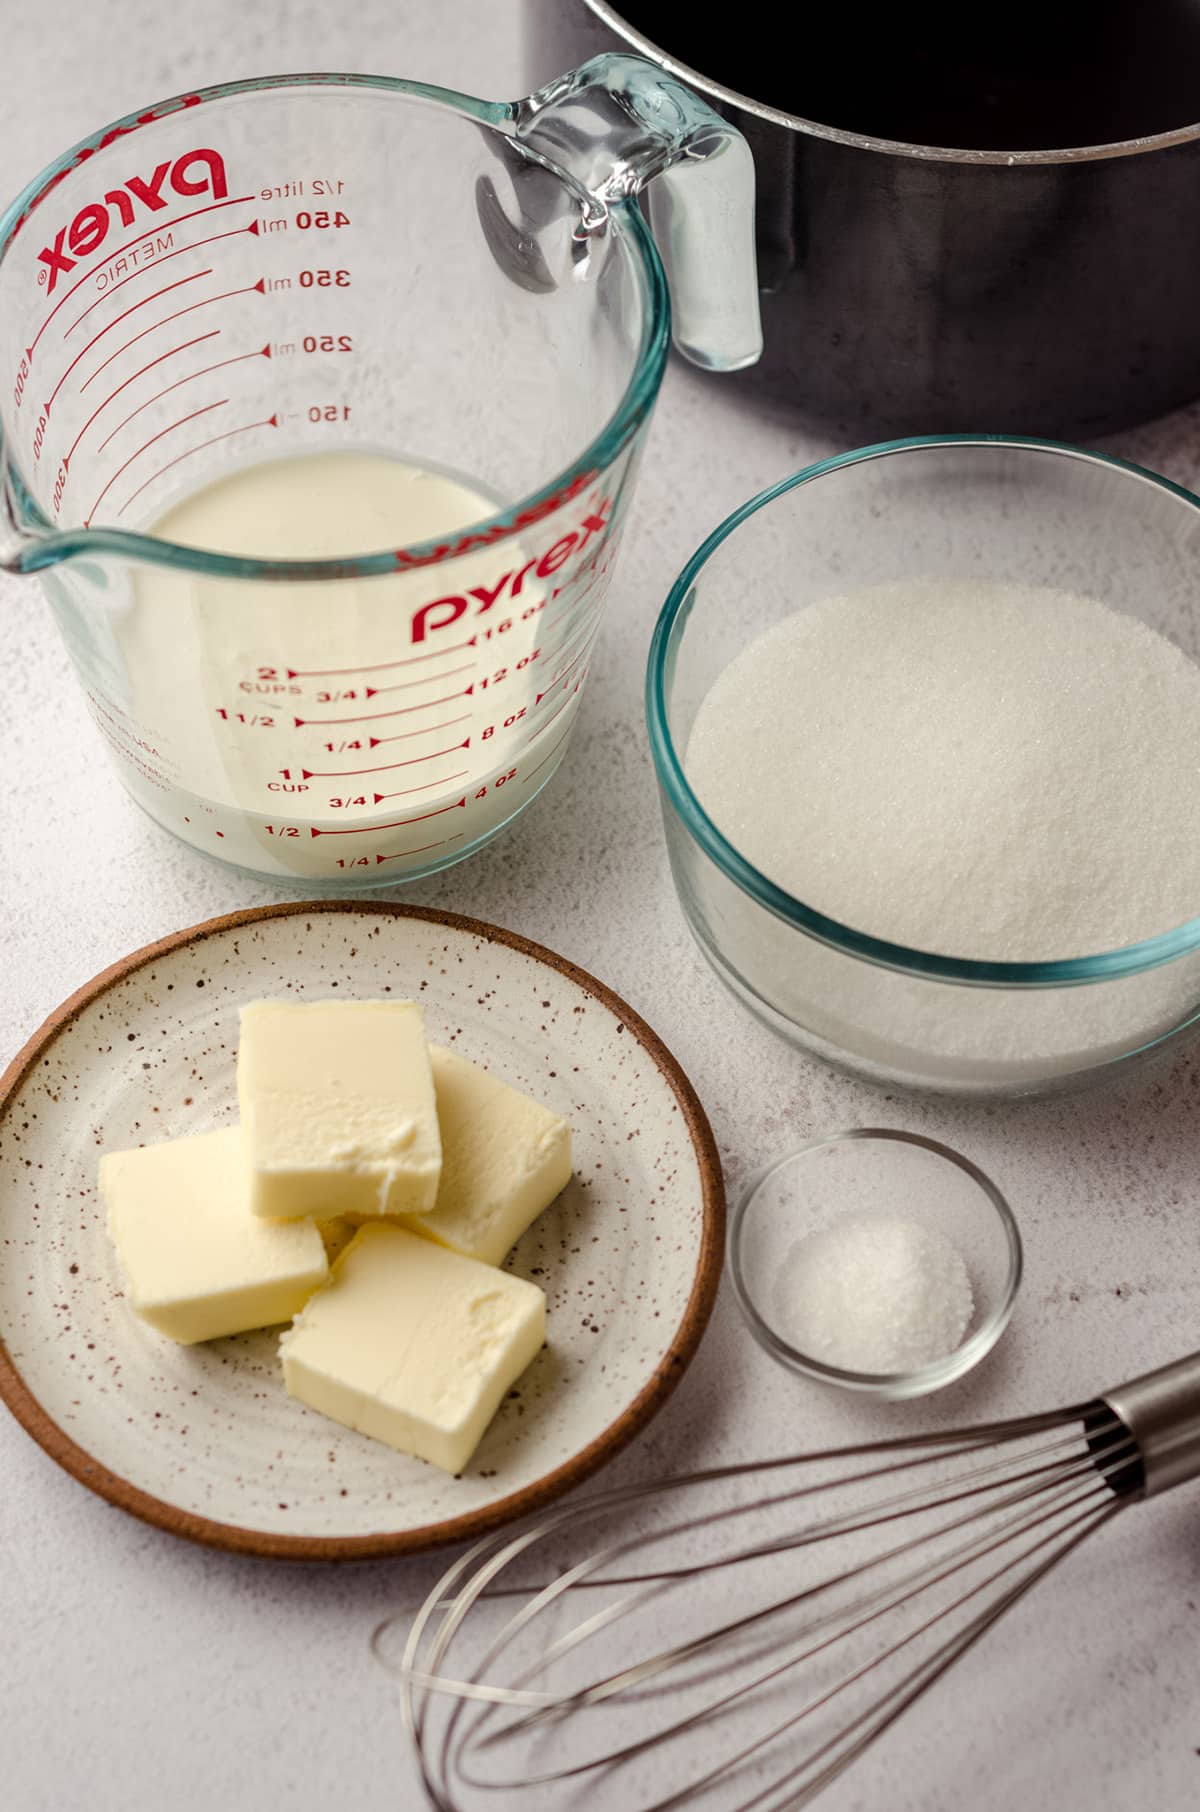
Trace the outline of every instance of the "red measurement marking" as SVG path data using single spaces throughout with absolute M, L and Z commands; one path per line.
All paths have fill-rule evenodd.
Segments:
M 340 677 L 404 667 L 433 659 L 476 645 L 477 637 L 473 636 L 464 641 L 441 649 L 426 655 L 407 658 L 366 667 L 330 670 L 285 670 L 287 679 L 318 677 Z
M 538 633 L 544 636 L 551 627 L 557 629 L 565 623 L 569 634 L 575 622 L 580 621 L 588 613 L 583 607 L 594 587 L 590 584 L 579 593 L 561 604 L 556 609 L 545 611 L 538 627 Z
M 549 674 L 545 690 L 549 691 L 572 665 L 594 645 L 598 637 L 602 611 L 597 611 L 579 634 L 568 637 L 556 648 L 543 648 L 540 656 L 541 663 L 539 675 Z M 574 655 L 564 668 L 562 661 L 566 655 Z
M 176 311 L 135 335 L 104 361 L 80 387 L 81 394 L 113 362 L 134 344 L 162 326 L 191 312 L 238 294 L 254 292 L 263 293 L 263 282 L 261 278 L 257 283 L 207 298 Z
M 566 678 L 580 661 L 586 657 L 593 647 L 597 638 L 598 630 L 596 630 L 588 638 L 568 665 L 555 673 L 553 684 L 557 685 L 561 680 Z
M 549 726 L 573 700 L 578 694 L 578 684 L 575 691 L 570 693 L 549 717 L 538 727 L 539 733 L 544 732 Z M 585 673 L 581 678 L 586 676 L 586 668 Z
M 187 212 L 168 221 L 158 222 L 110 253 L 96 266 L 82 275 L 64 294 L 47 315 L 26 351 L 26 357 L 32 361 L 33 352 L 50 323 L 58 312 L 83 284 L 95 275 L 95 270 L 116 259 L 123 252 L 147 238 L 180 224 L 184 221 L 227 206 L 239 205 L 256 200 L 256 196 L 242 196 L 224 200 Z
M 460 840 L 466 833 L 457 833 L 455 836 L 409 850 L 395 853 L 391 855 L 376 854 L 376 864 L 379 865 L 393 860 L 406 858 L 417 853 L 422 853 L 431 849 L 445 846 L 450 843 Z
M 413 823 L 424 821 L 451 811 L 466 807 L 465 795 L 451 805 L 444 807 L 403 820 L 395 821 L 383 825 L 373 824 L 330 830 L 323 830 L 315 826 L 310 828 L 310 837 L 353 835 L 378 832 L 392 828 L 400 828 Z
M 417 787 L 401 789 L 383 795 L 376 791 L 373 795 L 373 803 L 377 805 L 394 797 L 404 797 L 427 791 L 439 786 L 447 786 L 457 779 L 465 776 L 469 770 L 461 770 L 451 775 L 427 782 Z
M 474 686 L 469 686 L 460 692 L 405 707 L 398 707 L 388 711 L 341 719 L 304 720 L 297 717 L 293 719 L 295 728 L 353 725 L 364 722 L 379 721 L 398 715 L 402 715 L 429 708 L 471 695 Z
M 372 773 L 389 771 L 406 766 L 415 765 L 470 746 L 470 737 L 451 749 L 444 749 L 422 756 L 395 763 L 359 770 L 325 772 L 301 769 L 301 777 L 305 780 L 316 777 L 338 779 Z
M 555 612 L 547 614 L 544 620 L 547 624 L 552 620 L 556 622 L 563 617 L 570 617 L 596 588 L 608 578 L 608 563 L 603 567 L 594 572 L 586 585 L 571 597 Z
M 172 290 L 212 273 L 211 268 L 192 274 L 164 287 L 152 295 L 133 305 L 104 326 L 85 345 L 62 374 L 44 407 L 48 416 L 55 399 L 73 370 L 80 361 L 103 336 L 129 315 Z
M 397 690 L 411 689 L 433 683 L 437 683 L 473 670 L 474 663 L 468 663 L 456 668 L 448 670 L 435 676 L 428 676 L 410 681 L 382 687 L 364 687 L 364 697 L 369 698 Z
M 526 785 L 551 760 L 553 756 L 563 745 L 570 735 L 570 728 L 566 731 L 553 746 L 549 752 L 537 766 L 522 780 L 521 785 Z
M 250 352 L 233 356 L 186 375 L 158 392 L 139 405 L 117 424 L 100 444 L 97 452 L 102 452 L 112 439 L 141 412 L 174 390 L 203 376 L 238 362 L 261 356 L 270 356 L 269 345 Z
M 568 636 L 572 632 L 574 624 L 578 617 L 573 604 L 554 611 L 544 611 L 533 632 L 543 642 L 552 628 L 558 631 L 565 619 Z
M 409 740 L 430 735 L 470 720 L 469 713 L 450 720 L 444 720 L 436 725 L 432 725 L 382 738 L 372 735 L 367 737 L 367 748 L 371 750 L 397 740 Z M 343 743 L 342 747 L 343 753 L 348 745 Z
M 174 348 L 151 361 L 117 386 L 93 412 L 80 430 L 68 454 L 64 456 L 63 465 L 69 469 L 70 462 L 82 438 L 99 414 L 118 395 L 144 373 L 181 351 L 218 335 L 221 330 L 212 330 L 207 334 L 199 336 Z
M 230 399 L 220 399 L 219 401 L 203 406 L 158 432 L 144 443 L 110 476 L 84 521 L 84 528 L 89 527 L 100 503 L 116 481 L 138 457 L 157 441 L 198 416 L 224 405 Z
M 547 662 L 552 658 L 575 644 L 581 635 L 586 635 L 600 620 L 603 606 L 601 601 L 600 605 L 585 613 L 582 620 L 576 620 L 568 624 L 566 632 L 556 644 L 543 645 L 543 661 Z
M 257 221 L 248 226 L 235 229 L 203 239 L 190 245 L 158 256 L 102 292 L 63 333 L 64 341 L 94 309 L 128 283 L 156 269 L 163 263 L 217 241 L 249 233 L 257 233 Z
M 269 417 L 225 431 L 194 446 L 163 464 L 129 495 L 118 511 L 118 515 L 122 515 L 139 495 L 153 482 L 175 466 L 199 452 L 228 438 L 265 426 L 278 427 L 278 417 L 274 414 Z M 215 404 L 208 407 L 216 407 L 221 405 Z M 205 412 L 199 409 L 196 414 Z
M 561 684 L 570 674 L 579 661 L 585 658 L 596 640 L 594 634 L 564 670 L 556 674 L 545 692 L 539 694 L 535 700 L 535 705 L 539 703 Z
M 449 728 L 470 720 L 469 712 L 451 720 L 444 720 L 436 726 L 426 726 L 420 729 L 396 734 L 382 738 L 372 736 L 368 737 L 368 747 L 374 748 L 396 740 L 408 740 Z

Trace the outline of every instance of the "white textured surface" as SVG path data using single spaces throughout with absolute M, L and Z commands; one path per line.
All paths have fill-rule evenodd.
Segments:
M 666 383 L 595 674 L 564 772 L 505 840 L 410 896 L 509 923 L 591 966 L 646 1014 L 689 1070 L 713 1119 L 733 1189 L 758 1161 L 815 1130 L 883 1121 L 960 1143 L 1009 1194 L 1027 1239 L 1028 1273 L 1013 1325 L 988 1363 L 939 1401 L 887 1408 L 844 1401 L 782 1376 L 742 1330 L 726 1290 L 704 1347 L 668 1410 L 607 1475 L 616 1483 L 695 1463 L 957 1417 L 1001 1415 L 1074 1397 L 1194 1346 L 1200 1326 L 1196 1061 L 1115 1094 L 1034 1107 L 957 1109 L 882 1097 L 795 1057 L 725 997 L 691 946 L 672 896 L 641 716 L 642 669 L 653 616 L 680 562 L 732 505 L 824 449 L 779 418 L 765 422 L 718 384 L 675 369 Z M 72 1482 L 9 1421 L 0 1422 L 0 1608 L 5 1806 L 15 1812 L 149 1812 L 169 1801 L 173 1812 L 323 1811 L 331 1802 L 370 1812 L 419 1808 L 391 1685 L 368 1658 L 367 1633 L 384 1612 L 416 1603 L 435 1577 L 437 1560 L 314 1569 L 224 1559 L 132 1522 Z M 1200 1545 L 1196 1492 L 1134 1511 L 1066 1565 L 823 1803 L 838 1812 L 1004 1812 L 1017 1803 L 1071 1812 L 1186 1811 L 1200 1790 Z M 215 868 L 170 843 L 127 805 L 66 675 L 66 660 L 32 586 L 0 582 L 5 687 L 2 1047 L 8 1053 L 68 991 L 123 952 L 191 920 L 284 895 Z M 7 191 L 89 127 L 182 86 L 275 68 L 361 68 L 427 76 L 493 95 L 517 90 L 514 5 L 419 0 L 336 9 L 271 0 L 166 13 L 146 0 L 18 7 L 1 0 L 6 100 L 0 137 Z M 1120 439 L 1119 450 L 1188 485 L 1200 481 L 1200 409 Z

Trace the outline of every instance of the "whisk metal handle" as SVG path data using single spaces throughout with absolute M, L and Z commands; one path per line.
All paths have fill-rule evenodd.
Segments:
M 1120 1420 L 1137 1444 L 1143 1472 L 1141 1495 L 1149 1497 L 1200 1476 L 1200 1352 L 1107 1391 L 1101 1399 Z

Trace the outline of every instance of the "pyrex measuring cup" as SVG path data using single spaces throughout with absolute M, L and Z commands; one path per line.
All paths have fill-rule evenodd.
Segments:
M 353 75 L 284 76 L 200 90 L 125 119 L 71 151 L 33 183 L 0 221 L 0 424 L 5 478 L 0 555 L 11 570 L 40 573 L 99 730 L 129 791 L 157 821 L 200 849 L 256 871 L 354 887 L 425 874 L 476 849 L 537 794 L 558 765 L 575 716 L 668 342 L 667 284 L 634 196 L 654 176 L 651 204 L 676 302 L 676 341 L 691 358 L 720 369 L 750 363 L 760 346 L 752 261 L 753 174 L 745 143 L 674 80 L 635 58 L 602 57 L 519 103 L 487 103 L 423 84 Z M 197 489 L 282 456 L 353 451 L 392 455 L 437 476 L 439 519 L 418 540 L 381 522 L 375 543 L 297 559 L 247 501 L 234 546 L 199 547 L 156 535 L 153 524 Z

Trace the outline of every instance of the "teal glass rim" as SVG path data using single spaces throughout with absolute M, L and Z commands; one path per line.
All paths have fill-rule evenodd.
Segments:
M 635 253 L 645 314 L 633 372 L 614 414 L 577 458 L 535 491 L 500 511 L 454 530 L 455 542 L 479 536 L 496 543 L 519 531 L 528 512 L 570 495 L 613 463 L 642 429 L 657 398 L 670 346 L 671 315 L 668 285 L 656 245 L 636 198 L 605 202 L 589 192 L 572 174 L 513 134 L 524 102 L 491 102 L 440 86 L 407 79 L 351 73 L 316 72 L 255 77 L 194 89 L 127 115 L 83 139 L 42 170 L 0 215 L 0 264 L 37 205 L 67 173 L 114 141 L 185 108 L 289 88 L 350 89 L 423 101 L 505 135 L 524 156 L 555 174 L 592 219 L 611 218 Z M 210 576 L 288 582 L 369 577 L 437 563 L 446 556 L 444 537 L 332 560 L 261 560 L 218 553 L 127 530 L 100 527 L 57 530 L 43 517 L 7 454 L 0 425 L 0 493 L 7 479 L 20 501 L 25 522 L 9 568 L 27 575 L 81 555 L 105 555 L 193 571 Z
M 1116 949 L 1070 959 L 1022 962 L 980 961 L 914 949 L 871 936 L 817 911 L 771 881 L 724 837 L 692 791 L 668 724 L 667 698 L 678 636 L 692 610 L 694 583 L 718 547 L 749 518 L 792 491 L 846 467 L 922 449 L 997 446 L 1050 454 L 1115 470 L 1139 482 L 1167 492 L 1198 511 L 1200 499 L 1185 488 L 1131 462 L 1046 439 L 998 434 L 958 434 L 909 437 L 883 442 L 815 462 L 759 493 L 728 516 L 695 551 L 672 586 L 655 626 L 647 663 L 646 710 L 652 758 L 664 798 L 694 841 L 735 886 L 776 917 L 829 946 L 891 970 L 963 984 L 1004 988 L 1078 986 L 1142 973 L 1200 949 L 1200 915 L 1158 936 Z

